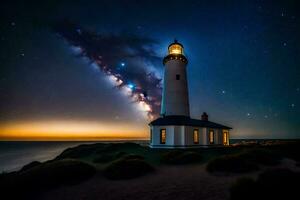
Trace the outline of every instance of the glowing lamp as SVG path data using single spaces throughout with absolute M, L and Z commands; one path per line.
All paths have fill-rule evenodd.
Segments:
M 173 43 L 169 45 L 168 50 L 168 54 L 179 54 L 183 55 L 183 47 L 180 43 L 179 44 L 177 40 L 173 40 L 175 41 Z

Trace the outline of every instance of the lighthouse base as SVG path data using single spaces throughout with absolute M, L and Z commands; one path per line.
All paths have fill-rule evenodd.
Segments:
M 183 116 L 167 116 L 156 119 L 149 124 L 150 128 L 150 148 L 168 148 L 172 149 L 177 148 L 202 148 L 224 146 L 229 145 L 229 133 L 230 127 L 225 126 L 208 121 L 204 120 L 193 119 L 189 117 Z

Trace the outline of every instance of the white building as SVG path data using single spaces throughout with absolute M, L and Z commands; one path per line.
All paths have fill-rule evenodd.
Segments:
M 202 120 L 190 118 L 189 106 L 188 87 L 186 68 L 188 62 L 183 52 L 183 46 L 175 40 L 174 43 L 170 44 L 168 48 L 168 55 L 163 60 L 163 64 L 165 65 L 163 90 L 161 110 L 161 117 L 153 121 L 149 124 L 150 128 L 150 147 L 155 148 L 178 148 L 199 147 L 203 147 L 219 145 L 229 145 L 229 131 L 231 128 L 223 125 L 208 121 L 208 115 L 204 112 L 201 119 Z

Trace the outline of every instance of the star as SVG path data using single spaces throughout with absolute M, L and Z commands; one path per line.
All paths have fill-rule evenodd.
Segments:
M 268 115 L 266 115 L 263 117 L 267 119 L 268 117 Z
M 222 94 L 225 94 L 227 92 L 224 90 L 222 90 Z
M 283 42 L 283 46 L 287 46 L 287 43 L 285 42 Z
M 128 84 L 128 86 L 130 89 L 134 89 L 135 86 L 132 84 Z
M 15 26 L 16 25 L 15 22 L 11 22 L 11 26 Z
M 124 67 L 125 65 L 124 61 L 123 63 L 122 61 L 121 66 Z
M 293 103 L 292 102 L 291 107 L 295 107 L 295 104 Z
M 80 31 L 82 30 L 78 28 L 77 30 L 76 28 L 76 32 L 80 35 L 82 32 Z
M 247 113 L 247 115 L 249 118 L 251 114 L 249 113 Z
M 26 55 L 23 53 L 19 54 L 23 57 Z

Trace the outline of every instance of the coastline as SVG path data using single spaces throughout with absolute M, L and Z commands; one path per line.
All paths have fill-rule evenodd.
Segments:
M 76 145 L 68 148 L 51 160 L 40 162 L 32 162 L 24 166 L 19 171 L 8 173 L 2 173 L 0 177 L 0 185 L 5 193 L 11 194 L 12 198 L 35 199 L 121 199 L 187 199 L 195 198 L 206 199 L 230 199 L 232 195 L 232 186 L 245 177 L 252 180 L 261 179 L 261 174 L 272 172 L 272 177 L 276 178 L 282 172 L 289 182 L 283 182 L 281 187 L 289 187 L 300 174 L 299 140 L 280 141 L 272 141 L 265 141 L 261 144 L 255 144 L 251 141 L 245 142 L 227 147 L 218 147 L 180 150 L 160 149 L 151 149 L 147 146 L 140 145 L 136 143 L 124 142 L 107 143 L 103 142 Z M 250 193 L 258 192 L 251 188 Z

